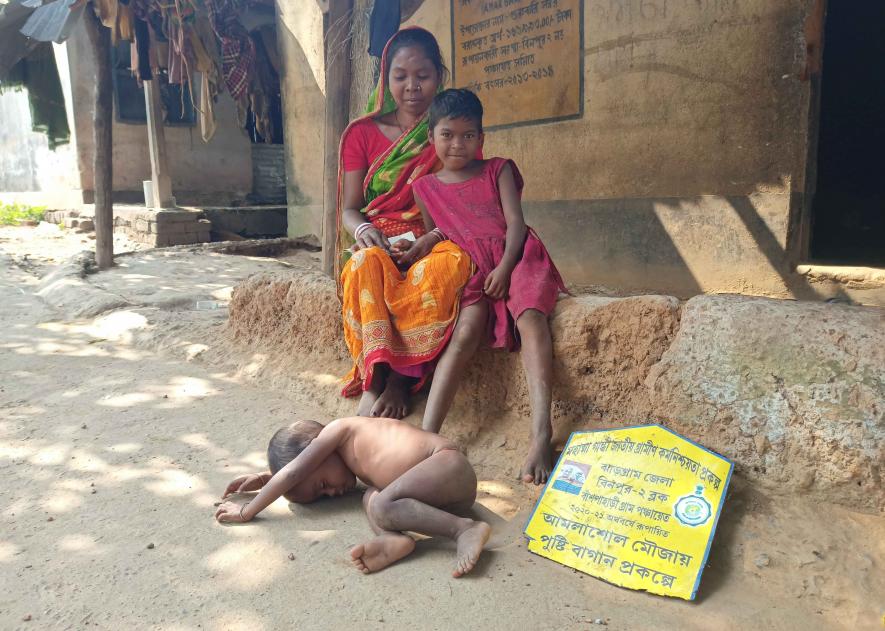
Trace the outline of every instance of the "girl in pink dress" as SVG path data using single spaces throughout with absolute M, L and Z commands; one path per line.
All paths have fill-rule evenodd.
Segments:
M 435 230 L 470 254 L 477 270 L 463 290 L 460 315 L 451 340 L 438 365 L 423 419 L 423 429 L 438 432 L 453 400 L 458 382 L 466 364 L 484 338 L 492 348 L 521 349 L 533 411 L 531 448 L 521 474 L 524 481 L 545 484 L 551 468 L 551 419 L 552 344 L 548 319 L 560 292 L 567 292 L 559 273 L 537 235 L 525 225 L 520 200 L 523 181 L 513 161 L 501 158 L 475 159 L 482 142 L 482 104 L 470 90 L 447 90 L 436 96 L 430 110 L 429 137 L 443 168 L 412 183 L 414 194 L 428 230 Z M 411 264 L 407 253 L 400 257 L 400 264 Z

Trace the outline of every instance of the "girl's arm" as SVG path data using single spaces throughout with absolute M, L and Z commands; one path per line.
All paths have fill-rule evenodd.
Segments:
M 493 271 L 487 276 L 484 288 L 485 294 L 494 299 L 505 299 L 508 294 L 511 274 L 522 254 L 527 230 L 524 219 L 521 204 L 512 169 L 508 162 L 502 169 L 498 177 L 498 187 L 503 211 L 507 227 L 504 253 L 501 260 Z
M 228 502 L 220 506 L 215 516 L 219 522 L 248 522 L 264 509 L 307 477 L 344 443 L 349 435 L 346 423 L 335 420 L 326 425 L 304 450 L 275 474 L 263 487 L 256 497 L 246 505 L 240 506 L 232 502 Z
M 367 170 L 363 169 L 352 171 L 345 171 L 343 175 L 343 200 L 342 222 L 345 228 L 353 235 L 358 227 L 368 222 L 365 214 L 360 211 L 365 205 L 365 200 L 363 192 L 363 183 Z M 390 245 L 387 239 L 379 229 L 372 227 L 361 231 L 356 243 L 359 248 L 365 248 L 377 246 L 389 251 Z
M 436 225 L 431 215 L 427 209 L 423 201 L 418 194 L 417 191 L 413 191 L 413 195 L 417 205 L 421 212 L 424 225 L 427 233 L 428 233 L 435 229 Z
M 418 238 L 415 242 L 410 244 L 406 249 L 400 249 L 397 247 L 401 242 L 394 244 L 394 252 L 393 257 L 401 267 L 407 268 L 428 254 L 436 244 L 444 240 L 444 238 L 440 232 L 434 231 L 436 225 L 416 191 L 414 191 L 414 199 L 422 214 L 423 221 L 426 229 L 426 234 Z

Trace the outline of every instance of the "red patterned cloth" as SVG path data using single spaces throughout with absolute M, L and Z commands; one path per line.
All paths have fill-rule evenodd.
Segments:
M 237 19 L 237 3 L 233 0 L 206 0 L 206 4 L 214 31 L 221 42 L 222 62 L 222 73 L 226 87 L 233 98 L 237 101 L 246 94 L 255 72 L 256 53 L 254 43 L 245 28 Z

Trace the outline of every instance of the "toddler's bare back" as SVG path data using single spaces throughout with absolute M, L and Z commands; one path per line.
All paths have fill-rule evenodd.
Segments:
M 383 489 L 411 468 L 437 452 L 448 449 L 459 449 L 455 443 L 434 433 L 427 432 L 402 421 L 383 418 L 351 417 L 337 420 L 348 429 L 348 437 L 337 451 L 350 470 L 364 482 L 379 489 Z

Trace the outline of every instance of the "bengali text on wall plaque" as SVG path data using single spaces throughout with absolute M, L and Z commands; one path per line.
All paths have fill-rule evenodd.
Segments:
M 453 77 L 455 86 L 474 90 L 483 102 L 485 113 L 484 127 L 496 127 L 545 122 L 581 116 L 583 95 L 582 32 L 582 0 L 452 0 Z

